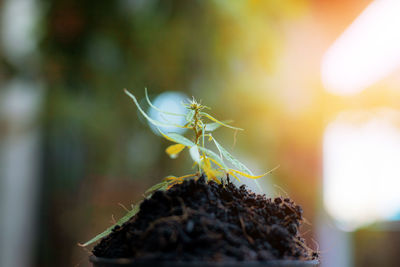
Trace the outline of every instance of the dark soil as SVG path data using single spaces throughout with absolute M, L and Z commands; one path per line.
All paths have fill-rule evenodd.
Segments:
M 299 234 L 298 229 L 302 221 L 302 209 L 288 198 L 279 197 L 274 199 L 267 198 L 249 191 L 244 185 L 237 187 L 228 181 L 225 185 L 219 185 L 214 182 L 206 182 L 204 176 L 196 180 L 189 180 L 175 186 L 164 192 L 158 191 L 141 204 L 139 213 L 133 217 L 121 227 L 115 227 L 110 235 L 104 238 L 93 250 L 94 256 L 110 258 L 134 258 L 140 260 L 193 261 L 260 261 L 283 259 L 310 260 L 319 258 L 318 253 L 307 247 L 304 240 Z

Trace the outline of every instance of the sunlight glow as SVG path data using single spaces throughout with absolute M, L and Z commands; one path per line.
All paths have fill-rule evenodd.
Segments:
M 374 117 L 365 122 L 357 124 L 338 119 L 327 126 L 324 137 L 324 173 L 323 186 L 324 204 L 329 214 L 346 230 L 352 230 L 360 226 L 379 220 L 386 220 L 399 214 L 400 209 L 400 131 L 395 125 L 384 117 Z
M 164 111 L 174 113 L 182 114 L 186 114 L 187 110 L 182 104 L 182 102 L 186 102 L 188 98 L 185 94 L 178 92 L 173 92 L 169 91 L 171 92 L 166 92 L 162 93 L 155 98 L 153 102 L 154 106 Z M 148 113 L 151 118 L 158 121 L 165 123 L 170 123 L 180 125 L 184 125 L 186 121 L 184 116 L 177 116 L 162 114 L 156 110 L 150 108 Z M 164 132 L 171 132 L 182 133 L 186 130 L 181 128 L 170 126 L 172 127 L 158 127 Z M 149 124 L 153 132 L 159 135 L 160 134 L 156 128 L 151 124 Z
M 388 75 L 400 66 L 400 1 L 396 0 L 376 0 L 369 5 L 362 13 L 335 42 L 330 48 L 324 56 L 321 68 L 322 81 L 327 91 L 341 95 L 349 95 L 358 93 Z

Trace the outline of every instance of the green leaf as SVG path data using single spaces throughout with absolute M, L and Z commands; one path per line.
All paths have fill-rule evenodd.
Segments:
M 138 109 L 145 118 L 152 124 L 156 126 L 165 127 L 172 127 L 170 126 L 181 128 L 186 128 L 182 126 L 181 125 L 164 123 L 157 121 L 149 117 L 143 110 L 140 106 L 135 96 L 125 89 L 125 93 L 133 100 Z
M 186 116 L 183 114 L 174 113 L 170 112 L 164 111 L 158 108 L 152 104 L 150 100 L 148 95 L 147 88 L 145 88 L 145 96 L 146 100 L 150 107 L 156 110 L 161 113 L 174 116 Z
M 205 124 L 205 131 L 211 132 L 217 129 L 222 126 L 220 123 L 214 122 L 213 123 L 209 123 Z M 223 123 L 229 123 L 233 121 L 230 120 L 225 120 L 227 121 L 223 121 Z
M 138 213 L 140 205 L 140 203 L 138 204 L 136 204 L 131 211 L 130 211 L 124 216 L 118 220 L 116 224 L 113 225 L 108 228 L 103 232 L 95 236 L 95 237 L 83 244 L 79 244 L 80 246 L 85 247 L 93 243 L 110 234 L 115 226 L 120 226 L 126 222 L 132 217 Z
M 195 114 L 195 111 L 194 110 L 190 110 L 186 115 L 186 121 L 190 123 L 191 121 L 192 123 L 192 120 Z
M 250 175 L 253 175 L 251 171 L 242 163 L 235 158 L 225 149 L 213 138 L 213 140 L 218 149 L 223 156 L 225 158 L 233 165 L 237 168 L 242 172 L 244 172 Z
M 194 145 L 196 144 L 185 137 L 177 133 L 166 133 L 162 132 L 157 126 L 158 131 L 160 132 L 163 137 L 170 141 L 178 143 L 188 147 L 196 146 Z
M 244 129 L 232 126 L 220 121 L 213 117 L 209 114 L 204 112 L 200 112 L 200 114 L 217 123 L 221 125 L 222 126 L 233 129 L 238 130 L 242 130 Z
M 236 159 L 226 150 L 213 138 L 213 140 L 221 154 L 232 164 L 239 169 L 240 172 L 246 173 L 251 176 L 254 176 L 254 174 L 242 163 Z M 257 180 L 254 181 L 256 185 L 261 192 L 263 191 L 261 186 Z M 246 177 L 249 177 L 245 175 L 243 175 Z
M 152 193 L 158 190 L 165 191 L 169 184 L 169 182 L 167 181 L 163 181 L 163 182 L 156 184 L 151 187 L 147 190 L 145 191 L 145 195 L 151 194 Z
M 202 145 L 204 148 L 205 144 L 205 135 L 206 131 L 204 130 L 205 126 L 201 120 L 199 121 L 200 123 L 201 129 Z
M 222 165 L 220 166 L 226 170 L 228 170 L 228 168 L 219 156 L 214 152 L 210 150 L 203 147 L 199 147 L 199 151 L 200 150 L 206 154 L 208 156 L 214 160 L 219 164 Z

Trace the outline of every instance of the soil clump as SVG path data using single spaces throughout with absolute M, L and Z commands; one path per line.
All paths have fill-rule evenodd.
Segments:
M 299 234 L 299 227 L 303 221 L 302 208 L 294 203 L 291 199 L 280 197 L 272 199 L 252 192 L 243 185 L 239 187 L 228 181 L 224 184 L 218 184 L 212 181 L 206 181 L 205 176 L 196 179 L 188 180 L 165 191 L 158 191 L 140 204 L 140 211 L 127 222 L 120 227 L 116 226 L 110 235 L 102 239 L 100 243 L 94 247 L 93 252 L 94 256 L 109 258 L 133 258 L 139 260 L 172 261 L 264 261 L 281 259 L 300 260 L 309 260 L 318 259 L 318 253 L 307 246 L 304 239 Z

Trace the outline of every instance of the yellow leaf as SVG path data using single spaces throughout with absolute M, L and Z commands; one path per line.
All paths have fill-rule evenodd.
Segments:
M 223 174 L 219 171 L 213 168 L 212 168 L 210 160 L 210 158 L 204 157 L 202 157 L 201 167 L 208 179 L 213 180 L 218 183 L 220 184 L 222 182 L 217 178 Z
M 198 173 L 196 173 L 192 174 L 184 175 L 177 178 L 183 179 L 193 177 L 198 175 Z
M 181 151 L 185 148 L 185 145 L 179 144 L 175 144 L 173 145 L 169 145 L 171 146 L 167 147 L 166 152 L 170 157 L 174 159 L 177 158 L 177 157 Z
M 213 162 L 213 163 L 217 165 L 220 169 L 224 169 L 218 162 L 211 158 L 209 158 L 207 159 Z
M 232 175 L 232 172 L 234 172 L 241 175 L 242 176 L 246 177 L 247 178 L 253 179 L 257 179 L 267 175 L 278 168 L 280 166 L 278 166 L 269 171 L 261 175 L 256 176 L 245 173 L 237 170 L 231 169 L 229 171 Z
M 170 181 L 183 180 L 178 178 L 180 177 L 178 177 L 172 176 L 168 176 L 163 179 L 166 181 Z
M 240 182 L 240 179 L 236 176 L 238 175 L 236 175 L 231 171 L 229 172 L 228 173 L 233 176 L 236 180 Z

